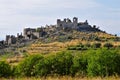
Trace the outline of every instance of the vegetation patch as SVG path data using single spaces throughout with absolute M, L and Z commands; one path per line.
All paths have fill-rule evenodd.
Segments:
M 64 51 L 54 54 L 45 56 L 43 55 L 29 55 L 22 61 L 17 65 L 16 66 L 10 65 L 8 63 L 1 61 L 0 64 L 0 77 L 21 77 L 44 77 L 56 75 L 59 76 L 73 76 L 71 77 L 78 76 L 95 76 L 99 76 L 103 77 L 115 75 L 120 75 L 120 63 L 119 65 L 120 59 L 120 54 L 118 50 L 108 49 L 101 48 L 99 49 L 90 50 L 82 51 L 77 51 L 79 52 L 73 51 Z

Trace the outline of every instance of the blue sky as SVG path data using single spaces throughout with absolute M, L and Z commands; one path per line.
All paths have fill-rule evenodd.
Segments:
M 89 24 L 94 25 L 94 24 L 100 27 L 100 29 L 104 30 L 109 33 L 115 34 L 119 34 L 120 29 L 119 24 L 120 26 L 120 4 L 119 6 L 120 0 L 0 0 L 0 39 L 4 39 L 6 34 L 16 35 L 19 31 L 19 33 L 23 31 L 23 28 L 30 27 L 38 27 L 43 26 L 47 24 L 49 25 L 52 24 L 56 24 L 56 19 L 58 18 L 62 19 L 64 18 L 68 18 L 72 19 L 73 16 L 78 17 L 80 22 L 87 20 L 88 20 Z

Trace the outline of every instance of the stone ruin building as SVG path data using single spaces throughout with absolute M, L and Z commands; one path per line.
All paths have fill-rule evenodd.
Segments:
M 37 39 L 44 36 L 46 33 L 44 29 L 45 28 L 39 28 L 35 29 L 31 28 L 25 28 L 23 32 L 25 34 L 23 35 L 25 39 L 31 39 L 29 40 L 36 39 Z
M 66 20 L 66 17 L 63 21 L 59 19 L 57 19 L 57 27 L 63 28 L 63 29 L 67 28 L 71 28 L 79 31 L 91 31 L 96 30 L 92 28 L 90 24 L 89 26 L 87 19 L 85 22 L 78 22 L 78 18 L 76 17 L 74 17 L 72 21 L 68 18 Z
M 9 44 L 7 45 L 11 44 L 15 44 L 16 42 L 16 37 L 12 35 L 6 35 L 6 44 Z
M 73 19 L 73 23 L 68 17 L 66 20 L 66 18 L 62 21 L 59 19 L 57 19 L 57 27 L 65 28 L 68 27 L 72 28 L 76 28 L 78 24 L 78 18 L 74 17 Z
M 21 40 L 27 40 L 38 39 L 44 37 L 48 34 L 51 34 L 51 31 L 55 31 L 64 30 L 65 28 L 74 29 L 80 31 L 99 31 L 99 29 L 93 26 L 92 28 L 91 25 L 88 24 L 87 20 L 84 22 L 78 22 L 78 18 L 76 17 L 74 17 L 72 21 L 68 18 L 66 20 L 66 17 L 63 21 L 59 19 L 57 19 L 56 25 L 49 25 L 51 26 L 46 25 L 45 27 L 41 27 L 36 29 L 37 28 L 25 28 L 23 31 L 23 36 L 21 32 L 20 36 L 18 33 L 17 36 L 18 37 L 16 37 L 12 35 L 6 35 L 6 37 L 5 41 L 0 41 L 0 45 L 3 44 L 1 45 L 7 44 L 5 45 L 16 44 L 19 40 L 23 41 Z

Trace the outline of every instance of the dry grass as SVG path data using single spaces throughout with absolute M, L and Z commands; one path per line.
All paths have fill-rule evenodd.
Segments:
M 49 76 L 51 77 L 46 77 L 38 78 L 32 77 L 18 78 L 10 78 L 8 79 L 4 78 L 0 78 L 0 80 L 120 80 L 120 77 L 116 77 L 114 76 L 102 78 L 100 77 L 91 77 L 93 78 L 87 77 L 73 77 L 67 76 L 57 77 L 53 77 Z
M 84 44 L 89 44 L 87 43 L 91 44 L 96 43 L 98 42 L 102 44 L 102 47 L 105 43 L 109 42 L 113 44 L 115 46 L 119 46 L 120 44 L 120 42 L 116 42 L 110 41 L 105 42 L 93 41 L 89 42 L 91 41 L 84 41 L 86 40 L 82 41 L 81 39 L 77 39 L 69 41 L 63 43 L 61 42 L 55 42 L 44 44 L 33 44 L 27 48 L 27 52 L 30 54 L 42 53 L 45 54 L 52 53 L 56 53 L 67 49 L 67 47 L 72 46 L 74 46 L 81 43 Z
M 78 39 L 70 40 L 72 41 L 62 42 L 54 42 L 45 44 L 40 42 L 38 42 L 35 44 L 33 44 L 26 49 L 29 54 L 42 53 L 46 54 L 47 53 L 54 53 L 64 50 L 69 46 L 73 46 L 79 44 L 79 43 L 86 44 L 88 43 L 91 44 L 95 43 L 97 41 L 91 41 L 83 40 L 82 41 L 81 36 L 87 37 L 85 38 L 89 38 L 91 36 L 99 36 L 97 37 L 104 39 L 102 40 L 106 39 L 111 40 L 109 39 L 114 39 L 115 37 L 116 36 L 104 33 L 99 32 L 93 33 L 78 32 L 75 31 L 74 33 L 74 37 L 77 36 L 78 36 Z M 120 45 L 120 42 L 112 42 L 115 46 Z M 101 42 L 102 45 L 106 43 L 105 42 Z
M 17 56 L 6 59 L 6 63 L 7 62 L 12 65 L 18 65 L 20 61 L 21 62 L 24 58 L 24 56 L 22 55 L 18 55 L 20 56 Z

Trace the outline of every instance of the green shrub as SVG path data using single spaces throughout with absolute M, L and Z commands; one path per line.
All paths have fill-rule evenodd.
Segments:
M 111 43 L 105 43 L 104 46 L 105 47 L 108 49 L 112 48 L 113 46 L 113 44 Z
M 76 47 L 68 47 L 68 50 L 76 50 Z
M 47 57 L 42 60 L 40 60 L 38 64 L 36 66 L 36 72 L 38 76 L 47 76 L 49 74 L 55 74 L 62 75 L 66 75 L 70 74 L 70 69 L 73 63 L 72 60 L 73 56 L 69 53 L 67 52 L 62 52 L 58 53 L 56 55 Z
M 93 46 L 95 48 L 100 48 L 101 47 L 101 43 L 94 43 Z
M 57 53 L 56 57 L 55 57 L 57 62 L 55 66 L 54 64 L 54 68 L 56 69 L 53 69 L 57 71 L 53 71 L 56 73 L 62 75 L 66 75 L 70 74 L 70 69 L 73 64 L 73 60 L 72 62 L 73 57 L 71 53 L 67 52 L 62 52 L 58 54 Z
M 76 51 L 65 51 L 57 53 L 54 55 L 44 56 L 44 57 L 40 55 L 33 55 L 28 57 L 17 66 L 19 67 L 13 67 L 12 72 L 15 74 L 13 75 L 21 76 L 19 75 L 26 76 L 40 76 L 57 75 L 63 76 L 65 75 L 69 75 L 76 76 L 74 75 L 91 76 L 107 76 L 116 75 L 116 74 L 120 75 L 120 54 L 118 53 L 119 51 L 114 50 L 102 49 L 98 49 L 96 50 L 92 50 L 80 51 L 74 52 Z
M 52 65 L 52 61 L 55 61 L 53 60 L 48 57 L 47 57 L 45 58 L 44 58 L 40 60 L 39 61 L 35 66 L 35 72 L 36 76 L 48 76 L 46 75 L 51 74 L 52 68 L 51 69 Z M 53 56 L 50 58 L 55 58 Z
M 74 76 L 77 74 L 78 75 L 86 75 L 87 63 L 87 58 L 85 54 L 78 54 L 74 56 L 73 60 L 73 64 L 71 68 L 71 75 Z
M 19 72 L 18 71 L 18 66 L 12 66 L 11 71 L 12 69 L 12 74 L 10 75 L 16 77 L 21 76 Z
M 89 49 L 85 47 L 83 48 L 81 49 L 83 50 L 87 50 Z
M 97 50 L 95 51 L 90 51 L 88 57 L 89 57 L 88 60 L 87 72 L 89 76 L 108 76 L 116 74 L 120 74 L 120 63 L 119 65 L 120 59 L 120 53 L 119 55 L 117 51 L 107 50 Z
M 11 66 L 7 63 L 3 61 L 0 61 L 0 77 L 9 77 L 11 74 Z
M 38 64 L 38 61 L 44 58 L 40 55 L 32 55 L 28 57 L 18 65 L 17 69 L 18 73 L 19 75 L 19 73 L 23 76 L 35 76 L 36 75 L 35 72 L 35 65 Z
M 83 48 L 85 46 L 81 43 L 77 45 L 76 46 L 76 47 L 80 47 Z
M 68 47 L 67 49 L 70 50 L 87 50 L 87 47 L 77 45 L 77 46 Z
M 82 50 L 82 48 L 80 47 L 76 47 L 76 50 Z
M 87 43 L 86 42 L 85 47 L 89 48 L 90 46 L 91 48 L 91 44 Z

